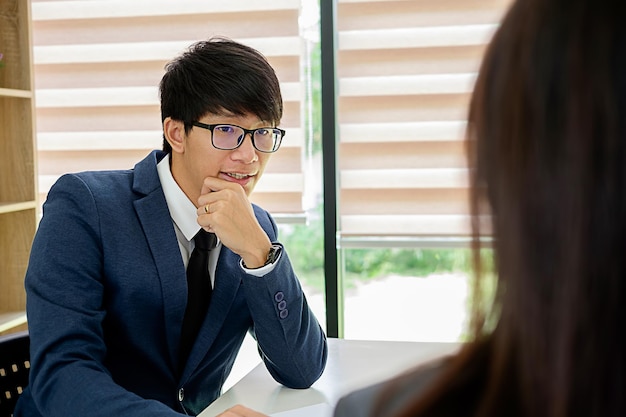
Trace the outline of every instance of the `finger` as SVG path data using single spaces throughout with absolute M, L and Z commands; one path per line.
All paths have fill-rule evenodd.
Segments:
M 203 216 L 208 214 L 212 214 L 214 212 L 211 208 L 209 203 L 205 204 L 203 204 L 198 207 L 197 206 L 196 213 L 198 217 Z
M 203 185 L 202 185 L 200 194 L 202 195 L 210 193 L 218 190 L 213 184 L 213 180 L 212 182 L 213 177 L 206 177 L 203 182 Z
M 206 177 L 203 182 L 200 194 L 207 194 L 213 192 L 219 191 L 223 189 L 231 187 L 234 185 L 238 185 L 217 177 Z
M 216 193 L 212 193 L 210 198 L 199 198 L 199 204 L 200 204 L 197 208 L 196 212 L 198 216 L 206 215 L 210 215 L 214 214 L 222 209 L 226 206 L 224 202 L 219 200 L 219 198 L 214 195 Z
M 214 203 L 220 199 L 221 193 L 219 192 L 210 192 L 208 193 L 202 194 L 198 197 L 197 204 L 199 214 L 209 214 L 213 212 L 218 208 L 211 203 Z M 211 206 L 207 208 L 207 211 L 204 210 L 207 205 Z

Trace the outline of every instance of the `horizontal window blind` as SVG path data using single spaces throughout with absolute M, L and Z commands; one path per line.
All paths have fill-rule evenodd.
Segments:
M 164 72 L 164 65 L 194 42 L 215 35 L 227 36 L 256 48 L 266 55 L 278 74 L 285 103 L 285 111 L 281 126 L 287 130 L 281 150 L 273 156 L 251 199 L 272 212 L 279 221 L 297 221 L 303 218 L 303 155 L 305 130 L 302 126 L 302 110 L 305 91 L 301 73 L 304 45 L 299 33 L 298 21 L 300 8 L 300 0 L 207 2 L 160 0 L 90 0 L 56 1 L 32 0 L 33 24 L 40 200 L 44 202 L 48 189 L 61 174 L 83 170 L 131 168 L 152 149 L 161 148 L 162 138 L 158 97 L 158 84 Z
M 464 138 L 468 105 L 482 55 L 509 1 L 487 0 L 445 0 L 389 1 L 339 0 L 337 11 L 338 45 L 337 59 L 339 140 L 338 155 L 339 175 L 340 243 L 344 246 L 365 246 L 387 242 L 397 245 L 403 242 L 427 242 L 434 244 L 465 242 L 470 234 L 468 194 L 468 174 L 465 156 Z

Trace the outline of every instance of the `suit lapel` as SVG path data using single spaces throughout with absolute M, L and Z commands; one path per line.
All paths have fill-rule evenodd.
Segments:
M 178 346 L 186 302 L 186 281 L 185 270 L 169 210 L 160 183 L 156 168 L 161 153 L 155 151 L 135 166 L 135 172 L 133 189 L 145 196 L 135 201 L 134 206 L 142 227 L 157 270 L 163 298 L 163 303 L 165 330 L 172 369 L 176 369 L 178 365 Z

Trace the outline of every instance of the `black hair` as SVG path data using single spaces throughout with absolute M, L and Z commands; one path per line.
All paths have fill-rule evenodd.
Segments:
M 192 127 L 191 123 L 208 114 L 219 114 L 225 111 L 238 115 L 253 114 L 273 125 L 278 125 L 282 117 L 283 105 L 279 82 L 274 70 L 264 56 L 253 48 L 223 37 L 213 37 L 208 40 L 195 43 L 185 52 L 167 64 L 159 87 L 162 121 L 169 117 L 185 123 L 186 134 Z M 171 153 L 171 147 L 164 137 L 163 150 Z

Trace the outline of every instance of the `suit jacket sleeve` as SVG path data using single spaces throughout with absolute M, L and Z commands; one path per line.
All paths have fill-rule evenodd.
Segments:
M 284 250 L 274 269 L 264 277 L 246 276 L 242 283 L 253 321 L 253 335 L 257 340 L 260 354 L 270 374 L 280 383 L 291 388 L 308 388 L 320 377 L 325 367 L 327 356 L 327 346 L 325 334 L 308 306 L 306 298 L 291 265 L 287 252 Z M 272 241 L 276 242 L 277 227 L 268 213 L 255 206 L 255 211 L 258 219 Z
M 124 389 L 114 381 L 104 364 L 107 354 L 102 325 L 105 315 L 104 309 L 103 256 L 100 240 L 101 233 L 96 204 L 91 191 L 78 176 L 66 175 L 60 179 L 50 192 L 44 208 L 44 214 L 33 244 L 26 279 L 28 320 L 31 333 L 31 359 L 32 365 L 29 385 L 25 393 L 31 400 L 19 403 L 24 407 L 18 415 L 55 417 L 88 416 L 172 417 L 182 415 L 158 401 L 145 399 Z

